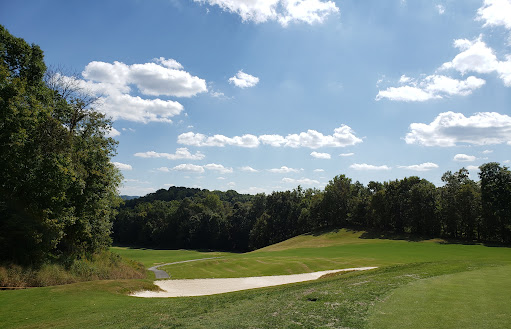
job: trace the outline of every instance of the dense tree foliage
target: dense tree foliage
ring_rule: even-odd
[[[110,122],[100,113],[94,111],[87,100],[75,89],[58,89],[59,84],[49,85],[45,80],[46,65],[43,60],[43,53],[38,46],[28,44],[22,39],[12,36],[4,27],[0,26],[0,251],[0,260],[25,264],[37,264],[49,259],[70,260],[96,252],[110,244],[111,221],[116,198],[116,188],[120,180],[120,174],[109,161],[115,150],[115,141],[105,136],[110,128]]]
[[[442,177],[445,186],[437,187],[429,181],[414,176],[382,183],[372,181],[366,186],[343,175],[335,176],[323,190],[298,188],[292,191],[274,192],[268,195],[260,194],[254,196],[237,194],[233,191],[224,192],[172,187],[168,190],[160,190],[153,194],[127,202],[121,209],[114,224],[114,240],[118,243],[143,246],[179,248],[203,248],[245,251],[266,246],[300,234],[323,229],[349,227],[389,233],[406,234],[424,238],[443,237],[449,239],[511,243],[511,173],[508,168],[497,163],[488,163],[480,167],[480,182],[471,180],[468,171],[463,168],[454,173],[448,171]]]

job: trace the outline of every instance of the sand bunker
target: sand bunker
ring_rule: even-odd
[[[308,273],[290,275],[270,276],[235,278],[201,279],[161,280],[153,282],[164,291],[142,291],[132,294],[132,296],[141,297],[184,297],[210,295],[250,289],[266,287],[286,284],[306,281],[315,280],[326,274],[348,271],[357,271],[373,269],[377,267],[362,267],[358,268],[352,268],[335,270],[331,270]]]

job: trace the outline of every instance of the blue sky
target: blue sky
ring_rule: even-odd
[[[492,160],[509,166],[511,158],[511,0],[366,0],[267,0],[29,1],[19,0],[0,3],[0,23],[15,35],[42,47],[47,65],[65,67],[68,72],[78,72],[76,83],[102,98],[95,108],[114,118],[112,135],[119,141],[117,156],[112,160],[122,171],[125,178],[121,194],[142,195],[172,185],[253,193],[292,189],[298,186],[323,188],[334,176],[342,174],[366,184],[372,180],[383,181],[418,175],[440,186],[442,173],[467,167],[476,180],[478,165]]]

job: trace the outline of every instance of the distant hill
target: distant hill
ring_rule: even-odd
[[[120,195],[121,199],[125,201],[130,200],[136,199],[141,197],[139,196],[132,196],[124,195]]]
[[[252,200],[253,196],[248,194],[240,194],[232,189],[225,192],[219,191],[210,191],[206,189],[179,187],[172,186],[168,190],[164,189],[160,189],[154,192],[141,197],[129,197],[125,199],[123,198],[128,196],[121,196],[125,201],[124,207],[132,208],[136,206],[136,204],[146,202],[152,202],[157,200],[162,201],[173,201],[175,200],[180,201],[186,198],[194,198],[197,196],[203,196],[207,193],[214,193],[223,201],[229,202],[233,204],[237,202],[247,202]]]

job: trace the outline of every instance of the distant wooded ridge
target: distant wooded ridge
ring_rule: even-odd
[[[447,171],[442,177],[445,186],[437,187],[427,180],[414,176],[382,183],[372,181],[366,186],[343,175],[335,176],[323,190],[298,187],[294,190],[253,195],[240,194],[232,190],[224,192],[182,187],[172,187],[167,190],[161,189],[143,197],[127,201],[120,207],[113,226],[113,238],[115,243],[137,246],[164,248],[190,248],[247,251],[273,244],[303,233],[332,228],[354,227],[359,229],[400,234],[408,234],[424,238],[436,237],[469,241],[481,241],[503,243],[511,243],[511,173],[508,168],[497,163],[488,163],[480,166],[479,181],[470,180],[468,171],[463,168],[456,172]]]

